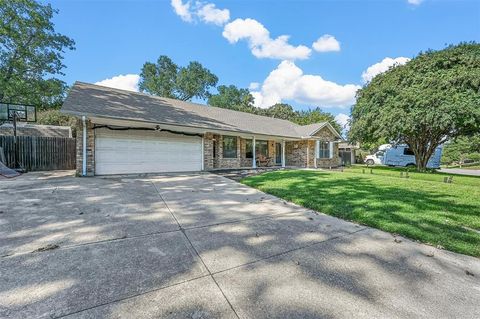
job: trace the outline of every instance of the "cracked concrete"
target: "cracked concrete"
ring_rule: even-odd
[[[476,258],[443,251],[405,239],[397,243],[392,235],[305,209],[216,175],[206,174],[95,178],[77,178],[58,173],[30,173],[13,180],[0,181],[0,294],[0,317],[15,318],[317,318],[374,317],[405,318],[480,318],[480,261]],[[56,249],[31,252],[49,246],[59,245]]]

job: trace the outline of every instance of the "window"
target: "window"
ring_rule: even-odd
[[[223,158],[236,158],[237,156],[237,138],[232,136],[223,136]]]
[[[261,155],[268,157],[268,141],[263,140],[260,140],[256,141],[256,155],[257,157]]]
[[[252,159],[253,157],[253,141],[251,140],[246,140],[246,147],[245,151],[246,153],[245,157],[248,159]]]
[[[261,155],[268,157],[268,141],[262,140],[256,140],[255,145],[256,143],[256,150],[255,148],[256,157],[257,157]],[[249,139],[251,140],[246,140],[245,157],[249,159],[253,158],[253,140]]]
[[[319,155],[318,153],[318,158],[330,158],[329,142],[324,142],[320,141],[319,144],[318,149]]]
[[[404,148],[403,155],[415,155],[413,151],[409,148],[405,147],[407,148]]]

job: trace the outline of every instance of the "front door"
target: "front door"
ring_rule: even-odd
[[[277,165],[281,165],[282,159],[282,147],[281,143],[276,143],[275,148],[275,162]]]

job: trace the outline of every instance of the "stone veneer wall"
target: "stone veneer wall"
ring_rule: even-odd
[[[240,137],[236,137],[237,139],[237,158],[223,158],[223,135],[214,135],[215,140],[216,138],[217,144],[216,156],[213,161],[213,168],[241,168],[241,144]],[[213,147],[212,149],[212,155],[213,153]]]
[[[204,170],[210,170],[214,168],[213,147],[214,140],[214,135],[211,133],[205,133],[204,136],[203,143],[204,143],[203,147],[204,157]]]
[[[95,148],[95,132],[93,128],[93,125],[88,119],[86,123],[87,127],[87,167],[87,176],[94,176],[95,172],[95,154],[94,156]],[[76,125],[76,171],[77,175],[82,176],[83,162],[83,124],[81,119],[78,119]]]
[[[333,154],[332,158],[322,159],[318,158],[317,161],[317,167],[324,168],[332,167],[336,167],[340,165],[341,164],[341,160],[339,156],[338,145],[338,143],[334,143],[333,150]],[[315,134],[315,136],[319,137],[324,141],[332,141],[336,139],[336,137],[329,129],[325,127]]]

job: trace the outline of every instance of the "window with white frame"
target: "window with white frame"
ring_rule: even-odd
[[[318,141],[318,158],[330,158],[330,149],[329,142]]]

